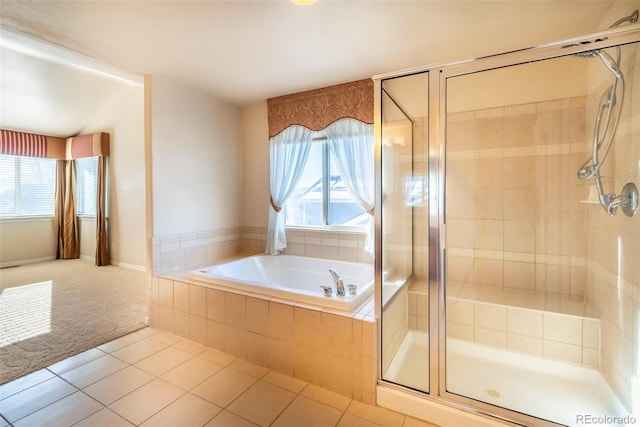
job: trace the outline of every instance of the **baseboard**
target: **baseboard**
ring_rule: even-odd
[[[49,256],[51,257],[46,257],[31,259],[11,261],[8,262],[0,263],[0,269],[18,266],[26,264],[42,262],[48,261],[55,260],[55,256]]]
[[[111,265],[112,265],[133,270],[135,270],[143,272],[147,272],[147,267],[133,264],[118,262],[111,260],[110,261]]]

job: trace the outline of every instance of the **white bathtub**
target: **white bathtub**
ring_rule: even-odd
[[[347,311],[353,311],[369,300],[373,296],[374,282],[374,266],[369,264],[305,257],[286,255],[271,256],[267,255],[256,255],[192,271],[188,275],[189,279],[279,298]],[[330,267],[343,277],[345,288],[352,284],[357,286],[356,295],[350,295],[347,289],[345,296],[337,296],[334,282],[329,272]],[[331,286],[334,294],[330,297],[326,297],[321,286]]]

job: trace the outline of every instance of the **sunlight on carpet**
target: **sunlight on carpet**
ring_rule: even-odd
[[[10,381],[144,327],[147,323],[146,273],[114,266],[97,267],[91,262],[76,259],[50,261],[0,270],[0,384]]]

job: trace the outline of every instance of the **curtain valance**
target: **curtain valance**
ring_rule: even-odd
[[[66,139],[22,132],[0,129],[0,154],[30,157],[35,157],[59,159],[64,159],[65,155]]]
[[[332,123],[343,118],[353,118],[365,123],[372,124],[374,119],[373,80],[367,79],[349,83],[268,99],[269,138],[273,137],[291,125],[299,125],[314,131],[318,131],[324,129]]]
[[[59,160],[70,160],[83,157],[104,156],[109,156],[109,134],[103,132],[77,136],[68,138],[61,138],[15,131],[2,129],[0,131],[0,154],[33,157],[42,157],[51,158]]]

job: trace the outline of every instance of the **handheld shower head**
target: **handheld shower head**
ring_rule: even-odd
[[[622,79],[623,75],[621,71],[615,61],[605,52],[601,50],[597,50],[596,53],[600,58],[604,64],[614,75],[618,79]]]

